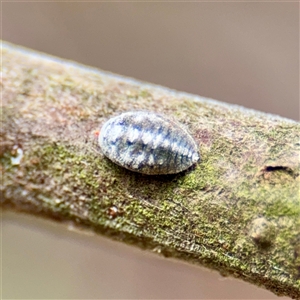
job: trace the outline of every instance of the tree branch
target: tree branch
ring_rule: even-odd
[[[231,275],[264,287],[279,295],[287,295],[293,298],[300,298],[300,216],[299,185],[299,123],[278,117],[132,80],[8,44],[2,43],[2,99],[1,166],[3,175],[1,204],[2,208],[22,211],[62,221],[72,220],[77,224],[111,237],[171,257],[217,269],[224,275]],[[121,112],[138,109],[161,112],[178,120],[188,129],[200,145],[201,161],[195,168],[182,174],[171,176],[148,176],[134,173],[119,167],[102,156],[94,133],[106,119]]]

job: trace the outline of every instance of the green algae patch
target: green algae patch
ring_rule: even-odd
[[[299,202],[295,202],[287,201],[283,199],[277,199],[273,201],[266,208],[266,216],[283,216],[294,217],[298,219],[300,218],[300,200],[299,198]],[[294,191],[297,193],[297,190]]]

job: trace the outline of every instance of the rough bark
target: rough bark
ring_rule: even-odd
[[[287,295],[293,298],[300,298],[300,211],[299,188],[299,123],[287,119],[179,92],[114,75],[4,43],[2,47],[2,96],[1,167],[3,172],[1,205],[3,209],[12,209],[77,224],[119,240],[171,257],[217,269],[224,275],[230,275],[264,287],[279,295]],[[181,122],[190,132],[199,144],[202,162],[186,172],[172,176],[147,176],[131,172],[116,165],[104,158],[98,146],[95,133],[106,119],[121,112],[139,109],[161,112]]]

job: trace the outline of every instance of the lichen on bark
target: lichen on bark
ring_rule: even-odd
[[[279,295],[287,295],[293,298],[300,298],[300,211],[299,188],[299,123],[276,116],[266,114],[136,81],[3,43],[2,48],[2,123],[0,156],[3,179],[1,185],[1,204],[3,209],[12,209],[64,221],[70,221],[105,235],[155,252],[219,270],[224,275],[231,275],[264,287]],[[141,109],[163,113],[175,119],[188,129],[200,147],[201,161],[193,168],[181,174],[169,176],[147,176],[131,172],[114,164],[103,156],[97,144],[95,133],[108,118],[122,112]]]

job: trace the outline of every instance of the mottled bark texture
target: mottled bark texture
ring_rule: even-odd
[[[230,275],[267,288],[277,294],[300,299],[300,213],[299,190],[299,135],[300,127],[297,122],[274,116],[128,79],[4,43],[2,49],[2,95],[1,168],[3,173],[1,205],[3,209],[12,209],[77,224],[119,240],[171,257],[217,269],[224,275]],[[192,169],[178,175],[166,176],[148,176],[129,171],[112,163],[101,154],[95,133],[108,118],[128,110],[148,110],[163,113],[180,122],[191,134],[200,146],[201,161]]]

